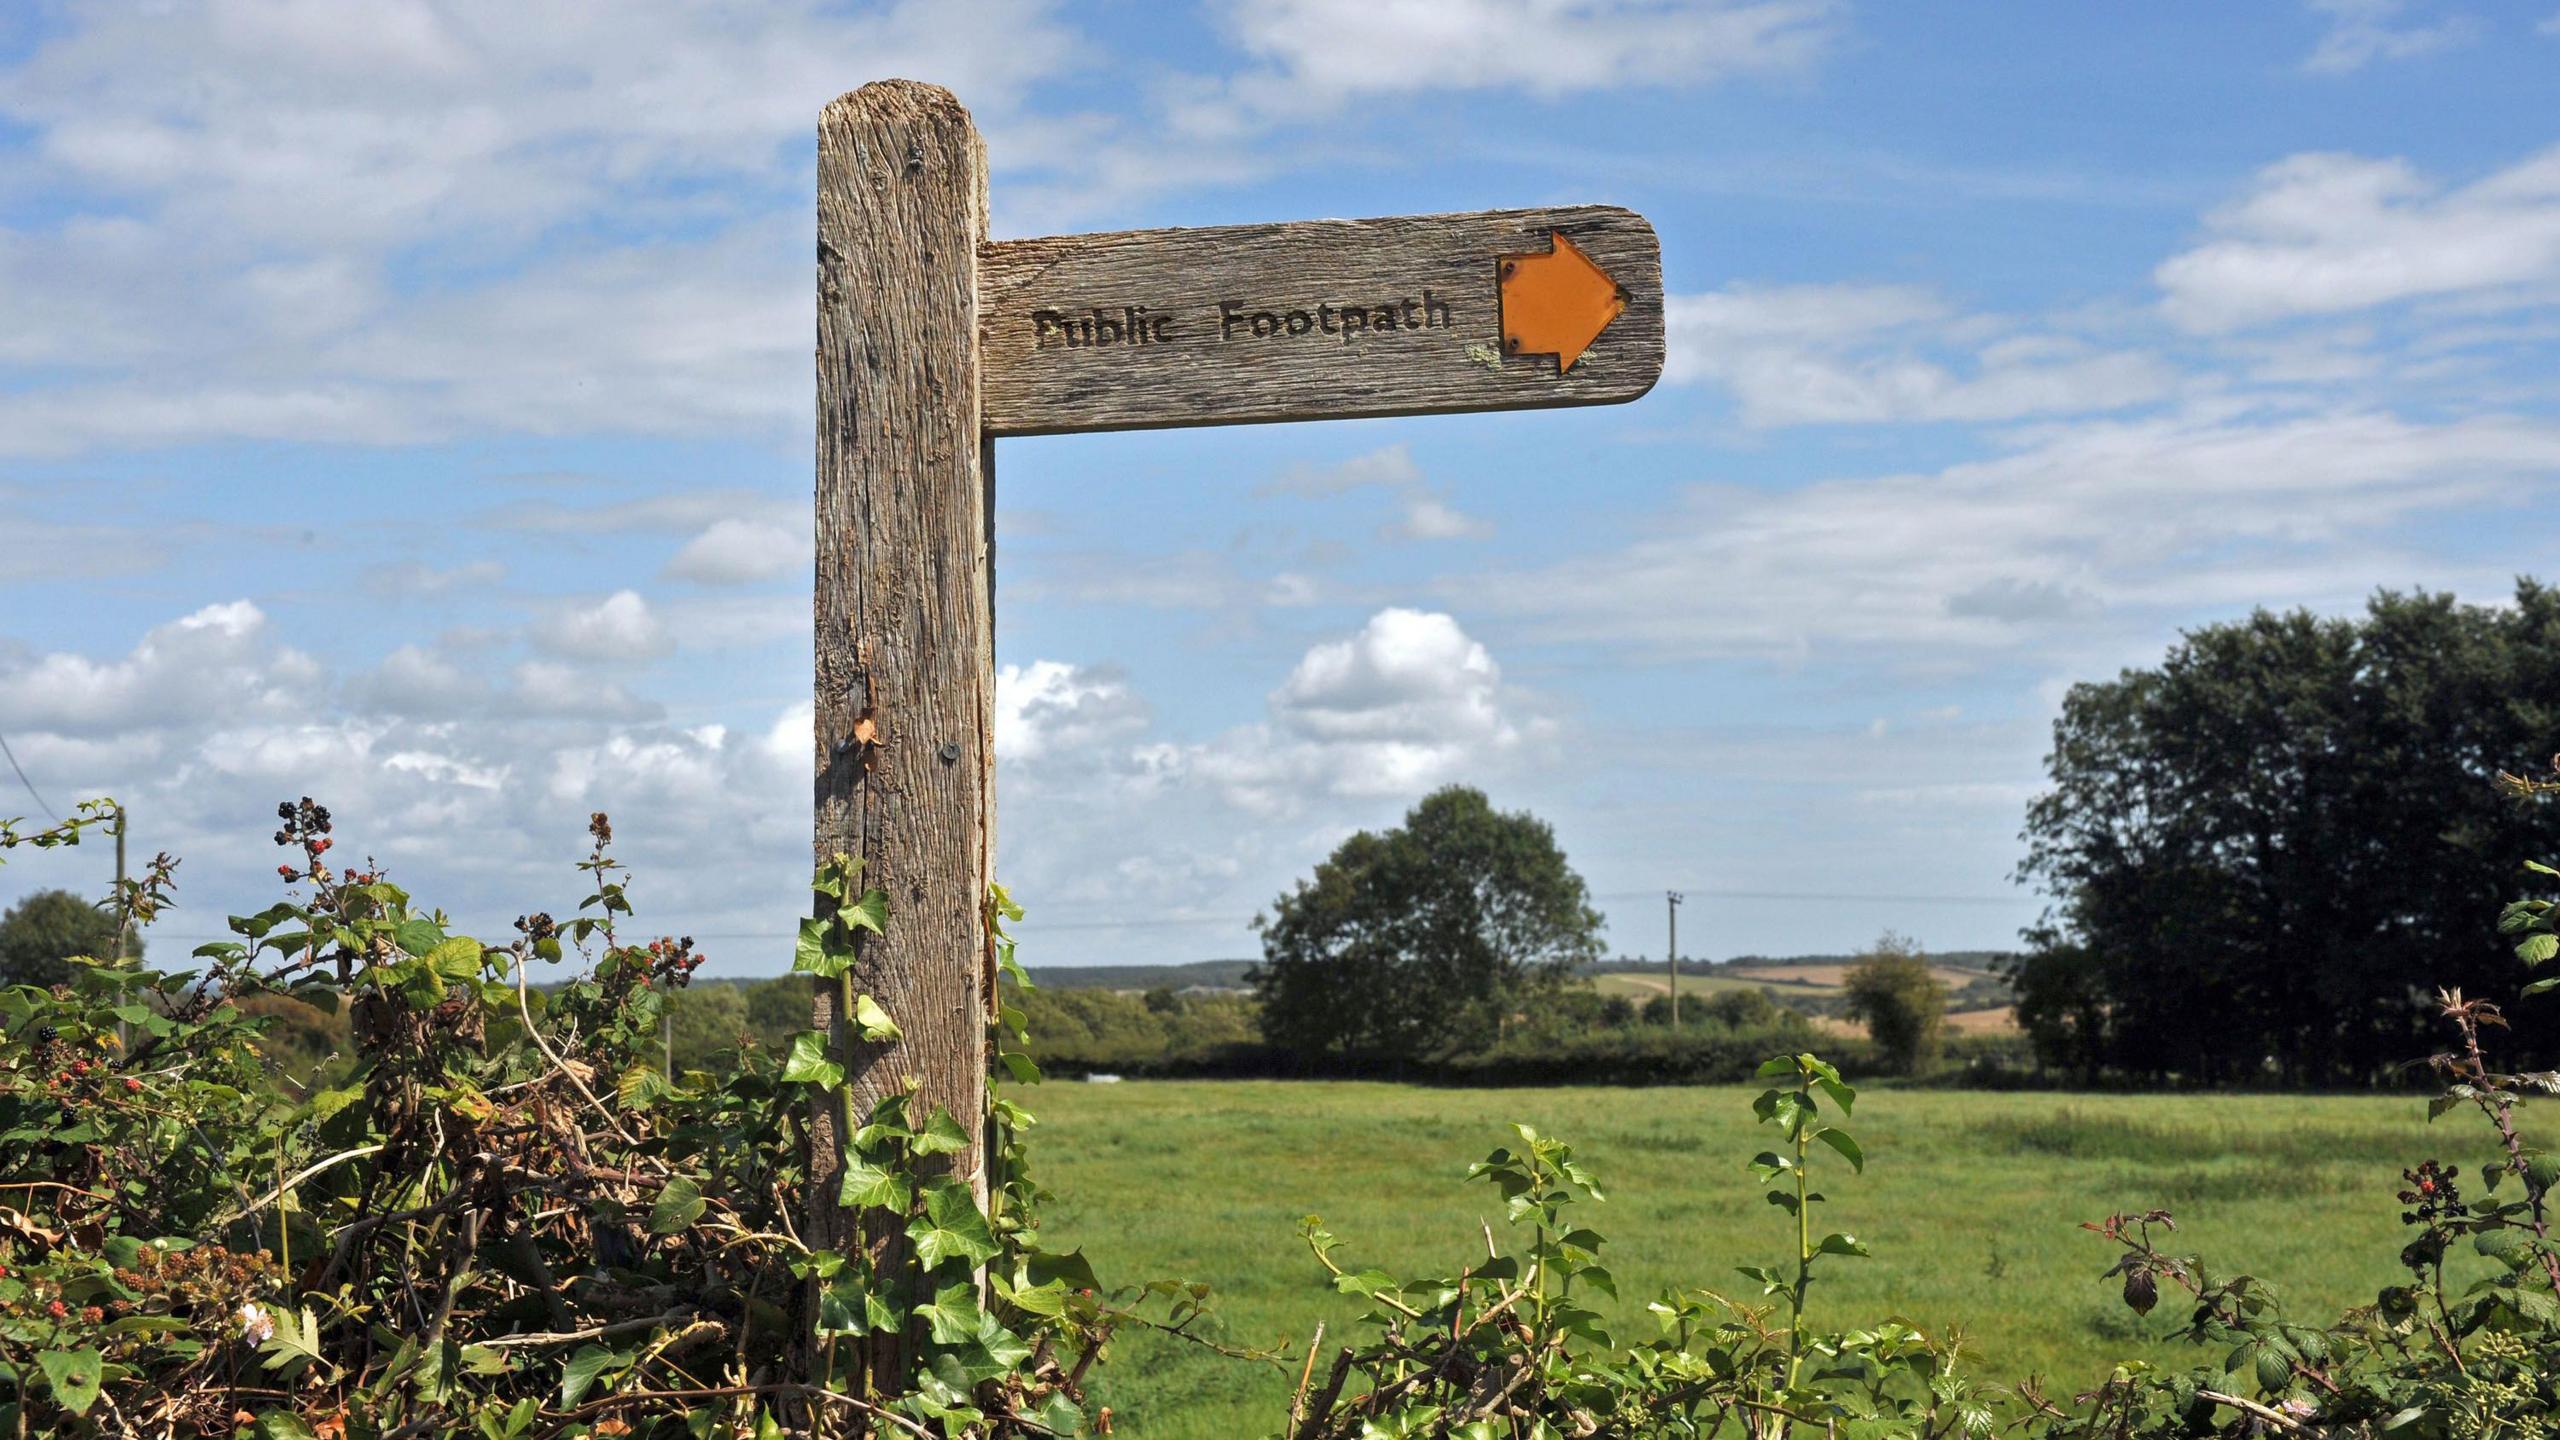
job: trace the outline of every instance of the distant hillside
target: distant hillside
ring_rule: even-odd
[[[1848,971],[1861,958],[1853,955],[1803,955],[1787,957],[1740,956],[1725,962],[1681,961],[1682,992],[1693,997],[1710,997],[1730,991],[1755,990],[1820,1023],[1844,1027],[1847,999],[1842,987]],[[2014,1029],[2013,992],[2003,972],[2011,952],[1953,951],[1928,955],[1932,973],[1946,989],[1953,1026],[1968,1033]],[[1670,989],[1661,960],[1617,959],[1586,967],[1582,975],[1597,993],[1642,1004],[1668,996]]]
[[[1684,957],[1680,963],[1681,974],[1708,977],[1733,974],[1738,971],[1847,967],[1863,957],[1853,954],[1810,954],[1778,957],[1745,954],[1722,961]],[[1995,974],[2004,963],[2015,958],[2015,951],[1962,950],[1928,953],[1929,962],[1940,968],[1984,974]],[[1636,972],[1660,974],[1665,965],[1661,958],[1621,957],[1589,965],[1583,973],[1589,975]]]
[[[1229,990],[1246,988],[1245,973],[1260,962],[1247,959],[1226,959],[1177,964],[1028,967],[1035,986],[1056,989],[1099,989],[1140,991],[1162,988],[1178,991],[1189,989]]]

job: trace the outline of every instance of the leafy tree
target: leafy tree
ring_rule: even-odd
[[[2432,993],[2442,985],[2485,996],[2511,995],[2516,983],[2498,939],[2479,921],[2515,878],[2515,856],[2560,853],[2560,810],[2509,805],[2489,783],[2500,769],[2546,752],[2560,724],[2560,591],[2523,579],[2510,606],[2463,605],[2446,595],[2377,593],[2361,618],[2265,613],[2188,633],[2157,667],[2074,687],[2065,700],[2047,764],[2053,787],[2030,806],[2021,876],[2045,886],[2054,903],[2014,972],[2022,1018],[2048,1064],[2214,1082],[2260,1077],[2303,1085],[2376,1080],[2428,1046]],[[2551,1060],[2550,1039],[2518,1036],[2537,1061]]]
[[[115,951],[117,924],[112,917],[70,891],[55,889],[31,893],[0,917],[0,984],[54,985],[70,982],[75,971],[68,961],[73,956],[105,958]],[[128,959],[140,955],[138,937],[125,946]]]
[[[740,1051],[754,1038],[746,997],[739,985],[711,983],[693,986],[670,997],[668,1005],[669,1045],[677,1074],[692,1069],[735,1071]]]
[[[1556,990],[1566,975],[1599,957],[1600,918],[1546,823],[1524,812],[1498,813],[1479,789],[1452,786],[1424,798],[1397,829],[1356,833],[1274,905],[1273,915],[1260,922],[1265,960],[1249,977],[1262,999],[1261,1024],[1267,1040],[1297,1050],[1392,1056],[1438,1053],[1494,1037],[1501,1018]]]
[[[1931,971],[1925,952],[1911,939],[1888,932],[1846,972],[1843,986],[1849,1015],[1866,1025],[1873,1040],[1895,1068],[1908,1075],[1922,1072],[1937,1058],[1943,1041],[1947,996],[1945,986]]]
[[[1701,1008],[1705,1015],[1736,1030],[1759,1030],[1779,1024],[1782,1009],[1764,988],[1725,990],[1708,996]]]
[[[812,1011],[811,987],[807,979],[795,975],[759,982],[745,987],[746,1020],[761,1044],[778,1050],[786,1044],[789,1036],[810,1026]]]

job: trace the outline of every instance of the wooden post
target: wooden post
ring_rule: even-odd
[[[903,1030],[903,1040],[881,1047],[849,1034],[833,982],[816,984],[812,1015],[847,1068],[857,1115],[914,1082],[916,1121],[944,1106],[973,1137],[983,1133],[991,947],[987,914],[993,835],[992,459],[980,425],[978,248],[987,230],[984,144],[962,104],[940,87],[894,80],[865,86],[826,107],[818,131],[816,566],[814,603],[816,760],[814,855],[843,853],[865,861],[862,882],[888,895],[887,935],[865,937],[853,986],[875,997]],[[831,1101],[811,1109],[811,1244],[903,1248],[897,1223],[855,1227],[835,1203],[846,1138]],[[865,1352],[875,1390],[900,1387],[913,1354],[904,1337],[875,1337]],[[977,1145],[948,1159],[984,1196],[984,1159]]]

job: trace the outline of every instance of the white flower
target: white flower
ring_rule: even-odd
[[[275,1334],[275,1321],[261,1306],[249,1301],[240,1307],[235,1317],[240,1323],[242,1338],[252,1344],[263,1344]]]

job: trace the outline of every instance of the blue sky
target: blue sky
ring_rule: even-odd
[[[1843,950],[1893,927],[1940,948],[2007,945],[2040,905],[2008,880],[2055,708],[2069,684],[2154,660],[2180,629],[2273,605],[2349,611],[2376,587],[2447,589],[2492,604],[2554,551],[2560,424],[2560,11],[2548,3],[2069,6],[1497,0],[536,6],[452,1],[170,0],[0,12],[0,729],[52,804],[111,791],[133,804],[137,844],[185,857],[174,944],[268,899],[273,803],[306,792],[333,806],[345,840],[475,927],[571,902],[586,813],[613,811],[645,922],[700,937],[717,974],[779,971],[806,873],[812,126],[833,94],[890,75],[951,85],[988,135],[998,235],[1607,201],[1643,211],[1662,235],[1671,335],[1666,381],[1632,407],[1014,441],[999,446],[1000,871],[1028,904],[1034,964],[1250,955],[1249,918],[1341,838],[1458,779],[1548,818],[1607,910],[1618,951],[1660,954],[1664,887],[1685,889],[1684,954]],[[103,881],[104,853],[82,850],[0,869],[0,896]]]

